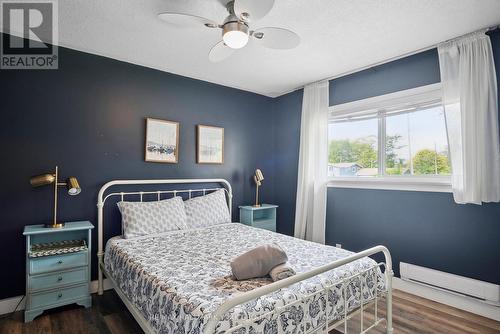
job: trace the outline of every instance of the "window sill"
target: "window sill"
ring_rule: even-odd
[[[340,177],[330,178],[327,184],[328,187],[347,188],[371,189],[392,190],[412,191],[435,192],[452,192],[451,185],[451,180],[449,176],[429,177],[389,177]]]

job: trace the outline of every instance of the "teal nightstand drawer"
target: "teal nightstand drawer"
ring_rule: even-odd
[[[76,270],[47,274],[38,275],[34,276],[30,276],[30,286],[31,290],[39,290],[51,288],[55,288],[63,286],[70,284],[83,283],[88,281],[88,271],[87,267],[83,267]]]
[[[88,296],[89,294],[89,288],[88,284],[80,285],[68,288],[63,288],[48,292],[42,293],[35,293],[31,295],[31,308],[36,308],[48,306],[55,304],[64,303],[73,300]]]
[[[276,223],[274,219],[261,219],[263,220],[258,220],[253,222],[252,226],[258,228],[265,229],[271,231],[276,232]]]
[[[86,266],[88,262],[88,254],[86,250],[82,252],[52,256],[43,257],[37,258],[33,258],[29,259],[29,274],[36,274],[73,268],[76,267]]]

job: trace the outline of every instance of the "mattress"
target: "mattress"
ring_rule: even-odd
[[[229,262],[236,256],[262,244],[277,243],[287,252],[291,265],[299,274],[353,254],[346,250],[310,242],[236,223],[230,223],[205,228],[175,231],[131,239],[113,238],[107,242],[105,256],[105,269],[130,301],[158,333],[203,333],[203,329],[218,306],[230,298],[260,286],[272,283],[268,277],[241,281],[237,281],[232,277]],[[377,264],[371,258],[364,258],[236,307],[226,313],[219,321],[216,329],[216,333],[299,333],[323,326],[327,315],[329,321],[343,317],[345,304],[349,311],[359,306],[362,294],[364,300],[372,298],[378,289],[384,289],[383,276],[378,269],[370,269]],[[361,272],[365,272],[346,286],[346,294],[342,293],[342,280]],[[242,325],[235,330],[228,330],[238,325]],[[328,291],[324,289],[328,286],[334,286]],[[273,309],[278,311],[269,314]]]

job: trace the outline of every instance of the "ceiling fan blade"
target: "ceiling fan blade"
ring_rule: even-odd
[[[212,62],[219,62],[227,58],[233,54],[235,50],[230,48],[229,47],[225,45],[223,41],[220,41],[220,42],[213,46],[209,53],[209,60]]]
[[[254,21],[260,19],[269,13],[273,7],[275,0],[235,0],[234,5],[234,10],[236,15],[242,19],[248,21]]]
[[[252,36],[257,43],[268,48],[275,49],[291,49],[297,47],[300,43],[300,37],[294,32],[287,29],[274,27],[266,27],[258,29],[252,33]]]
[[[175,26],[187,28],[191,27],[203,27],[203,26],[211,28],[217,28],[220,26],[212,20],[202,17],[194,15],[182,13],[168,12],[158,14],[158,17],[164,21]]]

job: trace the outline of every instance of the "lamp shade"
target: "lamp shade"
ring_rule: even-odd
[[[264,179],[264,177],[262,171],[260,169],[256,169],[255,174],[255,176],[256,180],[261,181],[265,180]]]
[[[223,31],[223,38],[224,44],[226,44],[229,48],[234,49],[239,49],[244,47],[248,43],[249,37],[248,27],[246,24],[239,22],[229,22],[224,24]]]
[[[39,174],[41,175],[32,176],[30,179],[30,183],[33,187],[37,187],[46,185],[51,184],[55,181],[55,175],[53,174]]]
[[[256,184],[256,185],[260,186],[261,185],[261,181],[259,181],[255,175],[253,177],[254,181]]]
[[[81,190],[77,179],[75,178],[77,177],[69,177],[66,182],[66,186],[68,190],[68,194],[72,196],[80,194]]]

